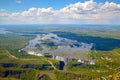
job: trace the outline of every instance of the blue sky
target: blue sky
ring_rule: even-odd
[[[8,10],[8,12],[16,12],[20,11],[18,12],[26,10],[32,7],[40,8],[44,8],[53,7],[55,9],[59,9],[65,7],[66,5],[73,4],[77,2],[82,2],[86,1],[86,0],[0,0],[0,8],[3,9]],[[114,2],[120,4],[120,0],[94,0],[95,2],[102,3],[107,2],[105,1]],[[19,1],[21,2],[19,4]],[[18,1],[18,4],[17,2],[17,1]]]
[[[89,0],[91,1],[87,0],[0,0],[0,20],[1,20],[0,24],[30,24],[28,23],[37,24],[52,24],[56,21],[61,24],[67,24],[71,23],[76,24],[111,24],[111,22],[114,24],[120,24],[120,15],[119,17],[120,11],[120,0]],[[27,22],[23,23],[27,17],[28,19],[29,17],[30,21],[25,21]],[[102,13],[105,12],[105,15]],[[36,21],[31,21],[34,20],[35,20],[36,18]],[[21,19],[21,21],[19,20],[17,19]],[[14,22],[16,23],[11,23]],[[90,9],[89,7],[90,5]],[[95,22],[96,21],[98,22]]]

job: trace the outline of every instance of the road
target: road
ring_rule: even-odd
[[[18,59],[20,59],[15,56],[9,53],[10,52],[6,50],[6,54],[9,58]]]
[[[11,54],[10,53],[10,52],[6,50],[6,55],[10,58],[22,60],[38,60],[40,59],[32,58],[26,58],[28,59],[24,58],[19,58]],[[56,70],[57,69],[50,60],[45,60]]]
[[[53,64],[52,62],[48,60],[48,61],[55,70],[57,69]]]

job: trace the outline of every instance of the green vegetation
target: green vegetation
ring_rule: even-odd
[[[6,35],[0,35],[0,48],[4,49],[11,53],[13,55],[17,57],[22,57],[26,58],[27,57],[32,57],[30,58],[34,57],[36,56],[32,56],[24,53],[18,53],[18,50],[22,48],[26,45],[28,44],[28,40],[32,39],[34,37],[25,37],[13,34],[8,35],[10,34]]]
[[[52,80],[48,75],[44,75],[40,80]]]
[[[36,70],[32,69],[28,69],[14,68],[0,68],[0,75],[1,77],[5,77],[10,78],[8,77],[13,77],[17,79],[28,80],[35,80],[36,76],[39,72]]]
[[[69,39],[76,40],[79,42],[90,43],[94,43],[94,46],[96,50],[102,50],[103,52],[103,50],[107,51],[115,49],[120,47],[119,43],[120,45],[120,40],[111,38],[95,37],[95,36],[84,35],[82,34],[70,32],[53,32],[56,34],[61,37],[64,37]]]
[[[88,65],[74,61],[68,62],[66,66],[65,64],[64,70],[58,70],[60,67],[59,61],[49,58],[35,56],[29,55],[24,52],[18,52],[18,50],[24,47],[29,43],[27,42],[35,37],[33,36],[21,36],[17,34],[8,34],[0,35],[0,80],[37,80],[35,79],[42,80],[88,80],[97,80],[101,79],[106,78],[106,80],[119,80],[120,78],[120,57],[120,49],[119,44],[120,34],[118,26],[116,29],[110,28],[109,30],[107,27],[103,30],[95,28],[97,27],[89,28],[87,30],[87,26],[85,29],[83,28],[80,29],[76,27],[77,28],[72,27],[68,28],[64,28],[62,27],[61,29],[55,28],[57,30],[53,30],[50,28],[48,28],[48,30],[43,29],[40,27],[35,28],[37,29],[30,27],[32,28],[27,28],[19,27],[18,29],[9,27],[8,30],[10,30],[14,32],[33,33],[38,33],[46,31],[50,32],[57,31],[61,31],[64,33],[56,33],[64,37],[67,37],[76,40],[78,37],[78,40],[83,41],[91,42],[92,41],[99,43],[98,47],[102,46],[102,49],[109,47],[109,49],[105,50],[99,50],[101,49],[94,50],[94,49],[88,52],[86,58],[89,59],[94,59],[96,60],[95,65]],[[39,45],[35,45],[37,46],[39,50],[41,50]],[[52,46],[51,49],[55,49],[57,47]],[[52,43],[48,43],[51,47]],[[108,38],[111,38],[109,41]],[[116,42],[114,45],[114,41]],[[54,69],[54,67],[56,68],[58,69]],[[106,45],[107,42],[107,47]]]
[[[21,79],[22,80],[35,80],[37,74],[42,70],[42,71],[47,70],[53,70],[53,68],[49,62],[48,61],[48,60],[52,62],[56,68],[59,68],[59,61],[54,60],[45,58],[46,57],[41,57],[29,55],[23,52],[21,53],[18,52],[18,50],[22,48],[26,45],[28,44],[28,40],[32,39],[34,37],[27,37],[11,34],[9,35],[0,35],[1,39],[0,37],[0,78],[4,80],[11,80],[9,79],[17,80]],[[49,76],[44,76],[42,80],[44,80]]]

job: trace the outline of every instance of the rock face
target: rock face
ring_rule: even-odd
[[[24,70],[8,70],[4,72],[3,71],[4,75],[1,77],[6,77],[11,75],[15,75],[14,76],[19,78],[19,75],[25,72]]]
[[[17,67],[18,65],[19,64],[11,63],[0,63],[0,66],[7,68],[12,67]]]

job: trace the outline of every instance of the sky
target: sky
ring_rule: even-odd
[[[0,0],[0,24],[120,24],[120,0]]]

